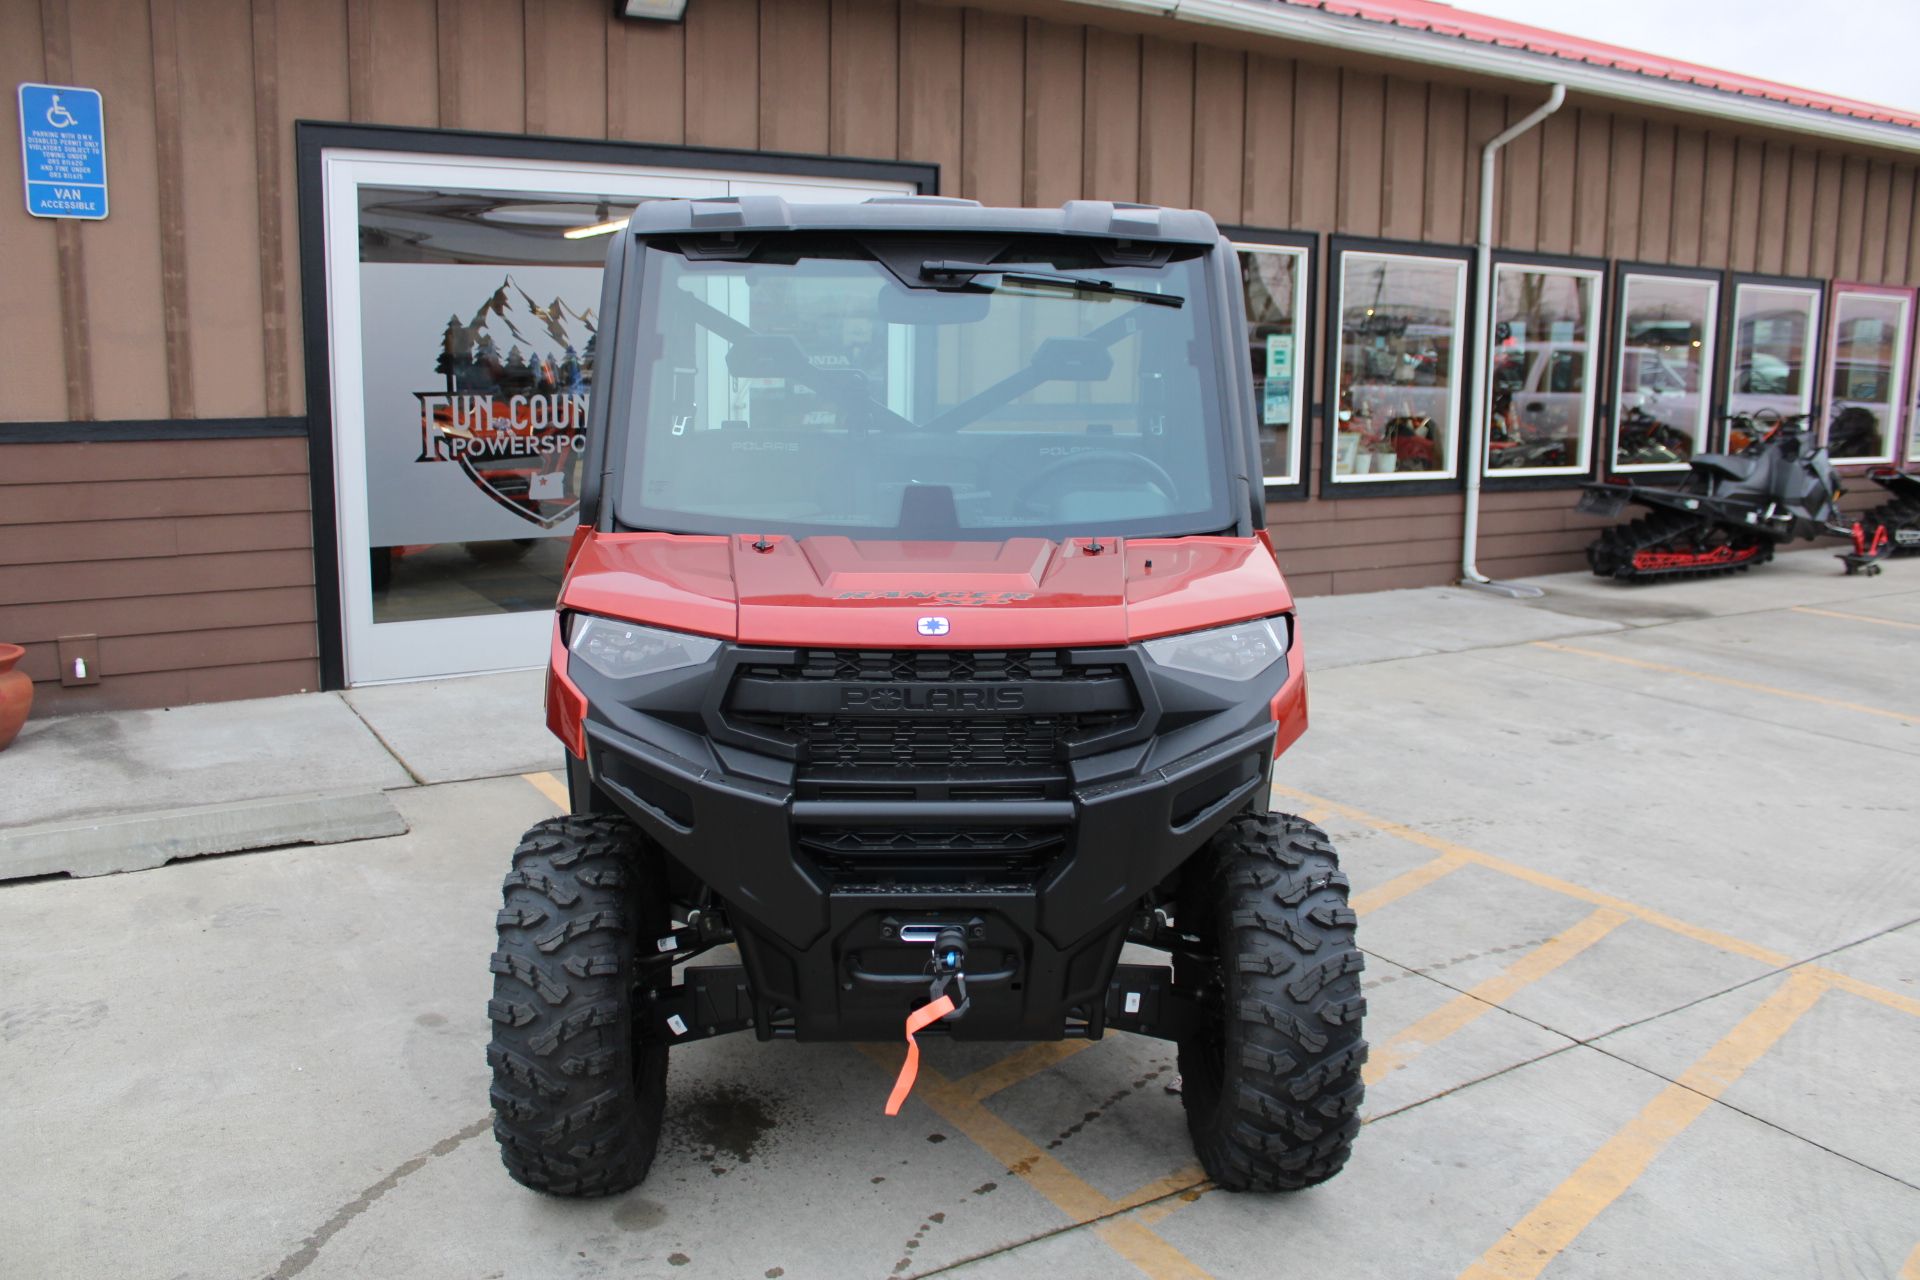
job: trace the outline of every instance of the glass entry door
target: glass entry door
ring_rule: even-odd
[[[608,235],[641,200],[776,192],[790,199],[848,199],[911,190],[901,183],[838,184],[700,173],[330,151],[325,158],[326,239],[342,623],[347,683],[359,684],[535,666],[544,661],[565,549],[577,517],[580,457],[596,359],[600,285]]]

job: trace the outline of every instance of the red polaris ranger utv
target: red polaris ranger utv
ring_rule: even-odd
[[[1347,883],[1321,830],[1268,808],[1273,760],[1306,729],[1306,695],[1294,606],[1263,528],[1263,497],[1237,257],[1204,213],[1092,202],[1039,211],[924,197],[821,206],[748,198],[643,203],[610,249],[576,536],[553,643],[547,716],[568,751],[572,814],[535,825],[514,852],[491,963],[495,1129],[509,1173],[528,1187],[572,1197],[618,1193],[645,1178],[660,1135],[671,1046],[736,1030],[762,1039],[892,1041],[921,1030],[968,1040],[1037,1041],[1128,1031],[1176,1041],[1188,1124],[1204,1171],[1228,1189],[1287,1190],[1318,1184],[1341,1169],[1359,1125],[1364,998]],[[911,1085],[912,1051],[889,1111]]]

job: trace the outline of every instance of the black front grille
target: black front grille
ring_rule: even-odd
[[[839,884],[923,883],[961,878],[986,883],[1014,885],[1033,883],[1064,851],[1064,834],[1057,828],[920,828],[898,827],[854,828],[803,828],[797,842],[812,862]]]
[[[803,763],[815,769],[1029,769],[1049,767],[1061,761],[1061,742],[1089,728],[1078,715],[1025,718],[1006,716],[954,718],[865,718],[849,716],[820,717],[796,716],[753,716],[755,720],[800,742]]]
[[[836,650],[801,650],[798,663],[745,663],[740,674],[757,678],[788,680],[967,683],[973,682],[1089,680],[1123,676],[1125,665],[1100,663],[1072,664],[1066,650],[996,651]]]
[[[957,688],[982,689],[986,700],[993,685],[1053,689],[1047,711],[980,711],[924,715],[894,710],[787,711],[731,709],[728,717],[741,726],[772,733],[795,747],[803,777],[850,771],[880,771],[1061,773],[1073,744],[1137,720],[1138,705],[1126,662],[1076,661],[1067,650],[998,651],[799,650],[791,660],[746,660],[736,670],[736,680],[764,689],[770,681],[792,690],[795,682],[910,690],[915,686],[938,686],[941,697]],[[1074,702],[1073,685],[1085,684],[1088,711],[1061,710]],[[1038,693],[1028,692],[1029,703],[1039,704]]]

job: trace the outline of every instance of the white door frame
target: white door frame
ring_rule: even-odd
[[[910,182],[754,175],[717,171],[328,148],[321,156],[325,275],[335,478],[336,528],[344,673],[349,686],[534,667],[545,662],[552,623],[551,610],[411,621],[375,623],[372,609],[359,261],[359,188],[365,185],[620,198],[691,198],[743,194],[777,194],[796,201],[858,198],[875,194],[912,194]],[[486,665],[474,667],[470,654],[487,654]]]

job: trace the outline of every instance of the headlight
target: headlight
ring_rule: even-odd
[[[619,679],[656,674],[703,663],[711,658],[721,643],[716,639],[654,628],[591,615],[576,615],[569,643],[570,652],[600,674]]]
[[[1260,674],[1284,655],[1286,620],[1268,618],[1225,627],[1171,636],[1146,642],[1142,646],[1153,662],[1165,667],[1212,677],[1244,682]]]

